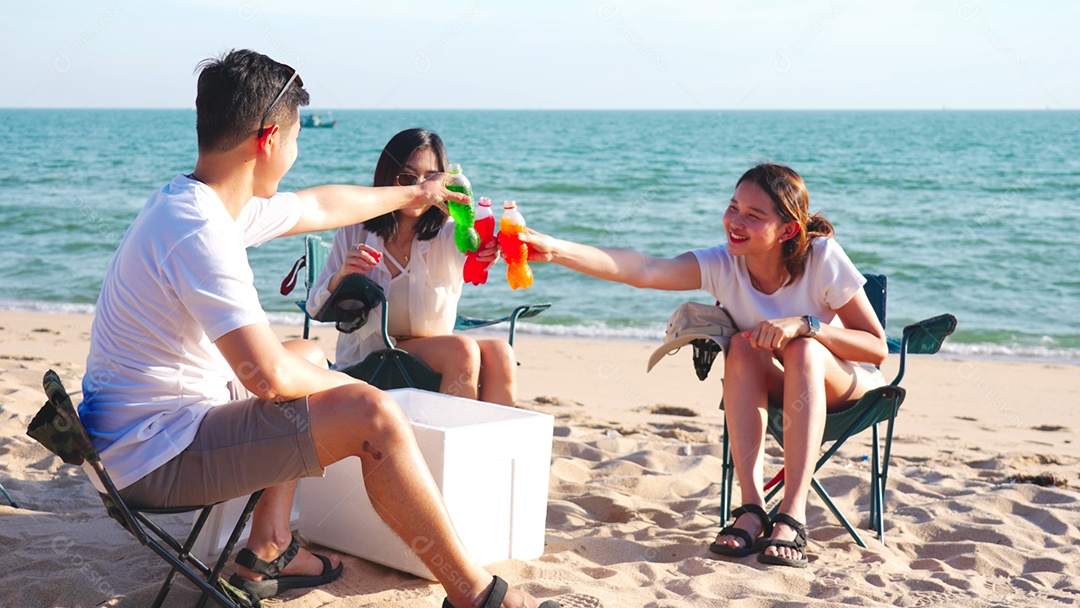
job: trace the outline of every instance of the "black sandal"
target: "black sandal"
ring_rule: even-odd
[[[508,583],[497,576],[493,577],[494,584],[492,589],[481,608],[497,608],[501,605],[506,593],[509,589]],[[560,608],[560,604],[552,600],[548,600],[540,604],[540,608]],[[445,598],[441,608],[455,608],[450,604],[448,599]]]
[[[805,525],[786,514],[778,513],[772,520],[772,525],[781,524],[791,527],[796,533],[795,539],[791,541],[774,539],[767,539],[763,541],[757,560],[764,564],[803,568],[808,565],[808,557],[806,552],[807,536]],[[793,549],[799,551],[800,557],[795,559],[769,555],[763,552],[770,546],[772,547]]]
[[[744,557],[758,550],[757,543],[761,538],[755,539],[744,529],[735,527],[735,523],[742,514],[750,514],[756,517],[761,524],[763,529],[762,536],[766,537],[771,534],[772,526],[767,514],[762,507],[755,504],[746,504],[732,511],[732,524],[723,528],[717,535],[724,535],[733,536],[744,541],[745,547],[735,547],[719,544],[714,541],[708,549],[715,554],[733,557]]]
[[[343,564],[339,563],[338,568],[333,568],[330,559],[322,555],[315,555],[323,563],[323,569],[320,575],[302,575],[280,576],[281,572],[296,556],[301,548],[294,535],[288,548],[272,562],[263,561],[247,548],[240,549],[234,562],[266,576],[262,581],[253,581],[246,579],[235,573],[228,579],[230,584],[250,594],[253,600],[260,600],[275,596],[287,590],[319,586],[333,581],[340,577],[343,571]]]

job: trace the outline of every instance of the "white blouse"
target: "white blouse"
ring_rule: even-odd
[[[410,326],[409,336],[426,337],[451,334],[456,320],[457,310],[463,286],[463,270],[465,255],[459,252],[453,239],[454,223],[449,218],[435,238],[425,241],[413,239],[406,273],[409,284],[408,313]],[[387,255],[383,238],[364,229],[363,223],[340,228],[335,235],[326,265],[309,292],[306,306],[309,314],[315,314],[331,295],[328,285],[331,278],[343,264],[349,249],[355,244],[363,243]],[[338,336],[334,368],[341,369],[360,362],[371,352],[384,347],[381,335],[381,307],[371,311],[369,321],[355,332]],[[384,260],[368,273],[369,278],[389,293],[391,275]],[[404,304],[388,300],[390,306],[400,306]]]

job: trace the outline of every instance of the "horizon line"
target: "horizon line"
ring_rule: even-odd
[[[985,112],[1080,111],[1080,107],[1076,108],[1025,107],[1011,108],[949,107],[931,108],[927,107],[905,108],[713,108],[550,108],[539,107],[519,108],[429,108],[421,107],[391,108],[306,106],[301,109],[301,113],[319,111],[357,111],[380,112],[421,111],[483,111],[500,112],[523,111],[632,112],[817,112],[947,112],[956,111]],[[0,110],[127,110],[146,111],[150,110],[195,111],[195,107],[166,106],[158,107],[134,106],[0,106]]]

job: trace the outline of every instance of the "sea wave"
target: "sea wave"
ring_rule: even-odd
[[[947,343],[942,346],[940,353],[964,359],[986,359],[1035,362],[1074,365],[1080,365],[1080,349],[1072,348],[1024,347],[1007,346],[995,344],[981,343],[966,344],[962,343]]]
[[[36,301],[20,301],[0,300],[0,311],[25,312],[39,312],[57,314],[81,314],[92,315],[95,311],[95,306],[91,304],[79,303],[48,302]]]

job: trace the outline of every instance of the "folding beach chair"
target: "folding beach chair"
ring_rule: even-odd
[[[393,348],[386,329],[387,307],[383,305],[382,334],[386,348],[371,354],[362,362],[350,368],[350,374],[383,389],[411,387],[437,391],[442,377],[417,358],[403,350]],[[305,240],[305,251],[281,284],[281,295],[288,295],[294,288],[299,271],[306,268],[305,279],[305,293],[309,292],[325,265],[331,245],[317,235],[306,235]],[[455,330],[467,330],[509,322],[508,342],[512,348],[516,332],[516,324],[521,319],[533,317],[550,308],[550,302],[517,306],[509,315],[494,319],[477,319],[458,314],[455,323]],[[350,275],[348,288],[339,285],[338,292],[347,292],[362,300],[363,305],[369,310],[381,303],[385,305],[385,295],[377,285],[362,275]],[[306,299],[295,302],[305,315],[303,336],[307,339],[312,318],[307,312]],[[355,305],[346,313],[354,318],[359,314]],[[341,322],[339,318],[328,316],[323,319]]]
[[[232,608],[254,605],[247,593],[228,584],[220,575],[261,494],[261,490],[251,495],[228,541],[214,567],[210,568],[192,555],[191,551],[214,505],[198,505],[174,508],[140,508],[125,503],[108,474],[57,374],[51,370],[44,375],[43,384],[48,400],[33,419],[26,432],[68,464],[79,466],[88,463],[107,493],[99,493],[109,515],[137,539],[168,563],[171,568],[153,604],[155,608],[161,606],[170,590],[177,573],[183,574],[202,591],[197,606],[201,608],[211,599],[221,606]],[[191,532],[182,544],[148,516],[192,512],[199,512]]]
[[[442,376],[413,354],[394,347],[388,333],[388,309],[385,295],[381,287],[362,274],[353,274],[345,277],[314,319],[322,321],[336,321],[339,330],[346,331],[357,329],[368,321],[367,316],[370,311],[381,306],[381,334],[385,347],[368,354],[363,361],[340,371],[384,390],[409,387],[438,392]]]
[[[869,391],[852,406],[842,411],[827,414],[823,443],[832,443],[815,464],[815,474],[849,438],[869,428],[873,433],[871,453],[871,498],[869,527],[877,532],[879,539],[884,543],[884,492],[887,478],[895,418],[907,392],[899,385],[905,374],[907,354],[935,354],[946,338],[955,330],[957,319],[952,315],[946,314],[921,321],[905,327],[901,340],[889,339],[889,351],[900,355],[899,371],[889,384]],[[723,434],[723,459],[721,489],[721,512],[725,518],[730,511],[734,471],[726,422]],[[867,280],[864,289],[883,327],[885,326],[887,281],[885,275],[865,275]],[[694,360],[699,379],[704,380],[719,349],[712,340],[694,340]],[[868,546],[838,508],[832,498],[815,477],[811,482],[812,487],[858,544],[863,547]],[[783,446],[783,408],[781,403],[769,402],[767,431]],[[784,471],[782,469],[766,486],[766,503],[772,500],[783,486]],[[884,448],[882,452],[879,428],[881,421],[886,423]],[[720,408],[725,408],[721,399]]]

